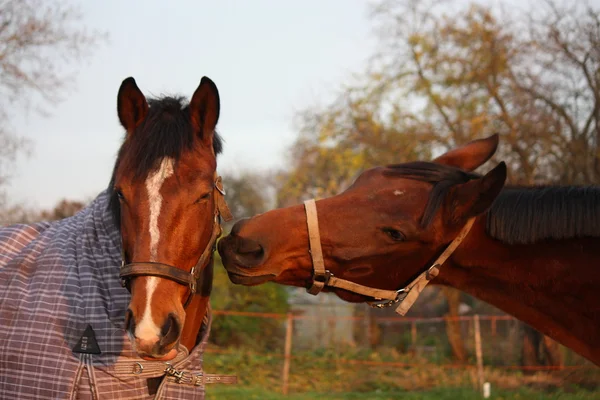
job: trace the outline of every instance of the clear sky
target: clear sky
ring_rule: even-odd
[[[50,108],[48,117],[16,109],[12,123],[17,132],[33,141],[33,154],[19,160],[9,191],[9,200],[13,203],[22,202],[33,207],[50,208],[61,199],[90,199],[106,187],[123,133],[116,112],[116,94],[123,79],[133,75],[144,94],[182,94],[190,97],[204,75],[213,79],[219,88],[221,99],[221,115],[218,129],[226,141],[224,153],[218,159],[219,171],[232,173],[248,169],[271,169],[284,165],[286,149],[294,139],[293,116],[296,110],[321,102],[353,72],[361,69],[374,46],[366,1],[351,0],[255,1],[134,1],[103,0],[96,2],[81,2],[85,26],[109,32],[110,40],[96,49],[90,60],[81,63],[75,87],[62,103]]]

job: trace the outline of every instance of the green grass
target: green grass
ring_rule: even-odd
[[[291,361],[289,381],[289,392],[300,396],[290,398],[353,398],[351,393],[361,393],[376,399],[394,398],[400,393],[429,393],[433,387],[445,388],[435,393],[438,398],[446,393],[473,388],[477,380],[474,369],[446,368],[430,364],[415,356],[396,354],[392,351],[373,351],[368,354],[341,353],[342,357],[333,351],[321,351],[305,352],[297,351]],[[600,368],[529,373],[485,367],[485,380],[491,383],[494,398],[518,398],[519,391],[528,390],[529,398],[552,399],[563,398],[600,399]],[[258,390],[257,398],[279,398],[276,393],[281,390],[283,358],[279,353],[262,354],[250,351],[232,349],[223,354],[205,353],[204,364],[207,372],[237,375],[239,382],[238,388],[215,389],[225,391],[232,390],[235,399],[235,390],[244,390],[244,396],[252,396],[253,390]],[[346,360],[365,359],[371,361],[394,361],[425,364],[412,367],[357,365],[346,362]],[[339,397],[324,397],[313,393],[320,393]],[[585,390],[596,392],[587,398]],[[585,397],[574,397],[570,393],[575,393]],[[545,392],[545,397],[534,397]],[[500,397],[509,392],[509,397]],[[346,395],[336,393],[350,393]]]
[[[380,393],[374,392],[367,393],[363,392],[333,393],[316,393],[312,392],[293,394],[285,396],[280,393],[266,390],[261,388],[252,388],[228,386],[209,386],[207,390],[207,400],[247,399],[274,400],[343,400],[394,400],[398,399],[409,400],[482,400],[481,394],[467,388],[438,388],[426,391],[400,391]],[[492,390],[491,400],[507,400],[511,399],[518,400],[597,400],[600,396],[598,391],[579,390],[572,393],[566,393],[562,391],[545,392],[528,389],[522,389],[515,391],[502,390],[496,391]]]
[[[233,399],[288,400],[333,400],[350,399],[363,400],[412,399],[459,400],[482,399],[481,394],[472,389],[478,380],[474,368],[443,368],[417,356],[399,353],[392,349],[364,352],[357,350],[334,350],[296,351],[291,361],[289,381],[289,396],[281,395],[283,357],[280,352],[262,353],[245,349],[219,349],[221,353],[207,352],[203,358],[207,373],[233,374],[238,376],[239,384],[234,386],[209,385],[206,398],[222,400]],[[491,383],[492,393],[490,399],[543,400],[600,400],[600,368],[591,367],[584,369],[527,373],[520,371],[489,367],[485,367],[485,380]],[[384,361],[393,361],[412,364],[412,367],[357,364],[350,364],[347,360]]]

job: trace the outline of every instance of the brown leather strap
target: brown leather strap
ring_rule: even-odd
[[[188,272],[167,264],[156,262],[136,262],[124,265],[124,250],[122,247],[122,263],[120,271],[120,276],[124,287],[128,287],[128,282],[130,278],[137,276],[155,276],[173,281],[189,287],[190,293],[185,303],[184,308],[188,305],[193,295],[197,292],[197,288],[201,283],[204,287],[208,283],[203,280],[203,271],[210,262],[215,249],[215,244],[222,231],[220,223],[220,218],[226,221],[230,221],[233,217],[225,200],[225,193],[222,183],[222,178],[215,173],[214,187],[215,205],[213,226],[213,230],[207,245],[192,270]]]
[[[314,270],[313,281],[311,287],[307,289],[308,293],[316,295],[324,288],[329,278],[325,269],[322,251],[319,229],[317,211],[315,201],[316,200],[312,199],[304,202],[306,212],[310,251]]]
[[[135,262],[121,266],[120,277],[125,287],[129,279],[136,276],[155,276],[173,281],[189,287],[190,293],[185,305],[187,305],[191,299],[191,295],[196,293],[198,284],[202,277],[202,272],[210,260],[214,251],[214,247],[216,240],[221,234],[221,228],[218,219],[218,211],[215,211],[215,220],[213,224],[213,231],[206,247],[196,264],[190,272],[185,271],[167,264],[156,262]]]
[[[195,265],[190,272],[190,274],[193,278],[193,285],[189,287],[193,295],[196,291],[196,283],[200,278],[203,269],[208,263],[214,251],[215,244],[217,239],[221,234],[222,230],[218,220],[219,216],[218,209],[215,213],[215,220],[213,224],[213,230],[210,238],[208,244]]]
[[[220,216],[223,220],[227,222],[233,219],[233,216],[227,204],[225,199],[226,193],[224,190],[221,176],[216,175],[215,182],[215,188],[217,192],[215,193],[216,197],[215,202],[216,200],[216,208]]]
[[[187,286],[191,285],[192,277],[190,273],[167,264],[152,262],[137,262],[128,264],[122,267],[120,273],[120,277],[123,279],[138,276],[155,276],[172,280],[180,284]]]
[[[475,218],[470,218],[466,223],[457,236],[448,246],[440,256],[436,260],[433,264],[433,266],[437,265],[438,267],[444,264],[447,260],[463,241],[466,237],[470,231],[475,221]]]
[[[457,236],[447,247],[431,266],[405,287],[396,291],[373,288],[335,277],[331,272],[325,269],[321,245],[316,204],[315,199],[304,201],[306,213],[310,250],[314,270],[312,286],[307,289],[308,293],[316,295],[326,286],[334,287],[371,297],[378,301],[368,302],[372,307],[384,308],[400,302],[395,312],[405,315],[428,283],[438,275],[440,268],[467,236],[476,218],[470,218]],[[380,300],[389,300],[384,303]]]
[[[320,237],[318,221],[318,216],[315,199],[311,199],[304,202],[306,213],[310,250],[314,271],[312,286],[307,289],[308,293],[316,295],[326,286],[330,286],[340,288],[380,300],[384,299],[389,300],[395,300],[397,296],[397,291],[371,288],[363,285],[333,276],[333,274],[325,269]]]
[[[399,302],[399,304],[395,311],[400,315],[404,316],[412,306],[422,291],[429,282],[439,274],[439,265],[438,264],[432,266],[426,271],[422,273],[406,287],[403,291],[405,294]]]
[[[386,299],[387,300],[392,300],[396,299],[398,295],[397,291],[393,290],[386,290],[373,288],[365,286],[346,280],[338,278],[332,275],[328,282],[328,286],[332,286],[350,291],[367,296],[380,300]]]
[[[421,274],[406,287],[404,291],[408,293],[406,296],[400,303],[396,309],[396,313],[404,316],[412,306],[422,291],[430,281],[438,275],[441,267],[466,237],[474,224],[475,218],[470,218],[457,236],[437,259],[429,269]]]

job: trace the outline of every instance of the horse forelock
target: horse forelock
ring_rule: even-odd
[[[192,150],[199,144],[191,124],[189,105],[186,99],[180,96],[165,96],[160,98],[148,99],[149,109],[148,114],[144,120],[132,134],[127,136],[119,150],[108,189],[110,197],[109,208],[115,222],[119,227],[120,215],[120,206],[115,191],[116,173],[118,169],[130,170],[134,180],[142,180],[160,168],[163,159],[170,158],[174,164],[175,169],[184,152]],[[223,142],[219,134],[214,131],[213,144],[213,150],[215,157],[222,152]]]

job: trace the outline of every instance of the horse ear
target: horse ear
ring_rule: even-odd
[[[465,145],[456,149],[451,150],[433,160],[433,162],[456,167],[466,171],[472,171],[474,170],[490,159],[497,149],[499,138],[498,134],[495,134],[489,137],[472,141]]]
[[[452,224],[463,224],[470,218],[475,217],[485,212],[492,204],[504,186],[507,174],[506,164],[503,161],[481,178],[471,180],[466,183],[454,186],[450,191],[446,203],[446,208],[448,211],[449,222]]]
[[[143,121],[147,114],[148,110],[148,104],[145,97],[138,87],[133,77],[129,77],[123,81],[118,92],[117,107],[118,115],[121,123],[128,133],[131,134],[139,124]]]
[[[192,125],[195,131],[206,145],[212,148],[214,133],[219,118],[220,108],[220,99],[217,87],[213,81],[207,77],[203,77],[199,86],[193,94],[190,104],[190,113]]]

